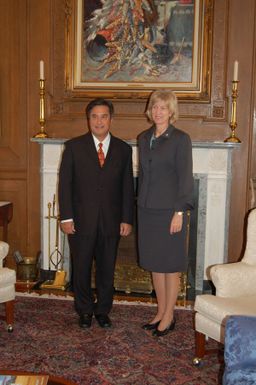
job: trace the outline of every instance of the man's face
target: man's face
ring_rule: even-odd
[[[95,106],[91,111],[89,117],[89,121],[90,129],[92,133],[99,141],[103,141],[109,132],[112,119],[111,120],[109,109],[107,106],[101,105],[103,106]]]

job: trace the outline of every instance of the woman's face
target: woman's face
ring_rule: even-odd
[[[166,126],[166,128],[169,124],[169,120],[172,114],[170,111],[166,102],[161,100],[158,100],[152,107],[152,113],[151,111],[153,122],[158,126]]]

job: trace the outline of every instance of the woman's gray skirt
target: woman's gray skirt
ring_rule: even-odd
[[[139,262],[140,266],[146,270],[153,272],[167,273],[180,272],[185,272],[187,269],[187,248],[186,244],[187,224],[187,217],[185,213],[183,215],[183,224],[181,232],[170,234],[170,227],[171,219],[174,213],[173,210],[148,209],[146,208],[138,207],[138,236]]]

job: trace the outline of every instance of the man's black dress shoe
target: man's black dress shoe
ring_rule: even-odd
[[[155,330],[158,326],[160,322],[161,321],[158,321],[154,323],[149,323],[142,325],[142,329],[147,330]]]
[[[176,322],[176,320],[174,317],[170,325],[165,329],[161,331],[156,328],[152,333],[153,336],[158,336],[156,337],[164,336],[170,332],[168,331],[170,331],[174,330]]]
[[[92,323],[92,314],[82,314],[84,315],[80,315],[79,324],[80,327],[83,328],[90,328]]]
[[[103,328],[110,328],[112,325],[110,318],[109,319],[108,315],[102,314],[95,314],[95,317],[98,322],[99,326]]]

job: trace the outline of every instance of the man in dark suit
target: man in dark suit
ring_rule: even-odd
[[[113,286],[115,263],[120,236],[126,236],[130,234],[132,228],[134,197],[132,166],[132,150],[128,144],[110,134],[110,128],[114,110],[111,102],[104,99],[95,99],[87,105],[86,112],[90,131],[84,135],[74,138],[66,142],[59,173],[59,204],[61,228],[64,233],[68,234],[71,253],[73,260],[73,284],[75,300],[75,308],[80,318],[79,323],[81,327],[86,328],[91,326],[93,313],[101,327],[111,327],[111,321],[108,315],[111,309],[113,300]],[[95,258],[96,274],[97,302],[94,302],[94,296],[91,287],[91,274],[93,258]]]

